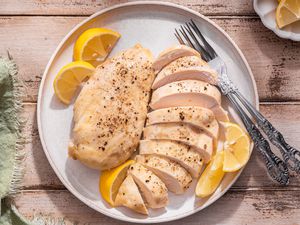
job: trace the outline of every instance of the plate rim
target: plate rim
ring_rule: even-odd
[[[57,54],[60,50],[64,43],[68,40],[71,35],[75,32],[83,25],[89,21],[100,15],[113,10],[120,8],[129,6],[144,5],[153,5],[157,6],[161,5],[163,6],[175,8],[181,10],[186,11],[204,20],[216,28],[220,32],[224,35],[237,52],[241,58],[250,76],[252,82],[255,99],[255,108],[259,111],[259,98],[256,83],[251,69],[244,55],[240,49],[228,34],[218,25],[213,21],[207,17],[198,12],[181,5],[169,2],[155,1],[136,1],[118,4],[101,10],[96,12],[90,16],[79,23],[68,32],[60,42],[55,50],[51,56],[47,64],[39,87],[37,103],[37,122],[39,135],[43,150],[46,156],[49,163],[54,171],[56,175],[67,189],[77,198],[86,205],[94,210],[112,218],[128,222],[137,223],[158,223],[172,221],[184,218],[198,212],[204,209],[200,207],[178,215],[176,216],[162,218],[158,219],[154,217],[152,218],[147,217],[147,220],[140,219],[134,218],[128,216],[120,217],[114,213],[110,213],[104,210],[97,208],[95,204],[91,201],[86,200],[80,193],[71,186],[69,186],[67,181],[62,176],[52,160],[48,150],[45,142],[42,128],[41,117],[42,91],[43,92],[45,80],[51,66]],[[219,196],[212,202],[205,207],[205,208],[216,202],[220,198],[221,198],[236,181],[240,176],[244,168],[240,170],[232,181],[230,185],[223,189]],[[253,152],[253,147],[251,152]]]

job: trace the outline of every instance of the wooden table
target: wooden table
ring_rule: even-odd
[[[7,50],[19,65],[19,78],[25,83],[26,93],[24,97],[24,116],[28,119],[24,133],[30,142],[25,146],[28,156],[26,160],[26,171],[21,193],[15,197],[15,203],[21,213],[28,217],[40,214],[60,218],[79,224],[127,224],[122,222],[109,218],[87,207],[68,192],[53,172],[43,152],[39,138],[36,121],[36,103],[39,84],[45,67],[53,51],[64,36],[77,24],[88,16],[101,9],[118,3],[127,2],[123,0],[74,0],[70,1],[52,0],[0,0],[0,55],[6,55]],[[241,1],[233,0],[173,0],[172,2],[184,5],[209,17],[223,28],[233,39],[241,49],[249,62],[256,80],[261,103],[259,109],[286,135],[288,142],[300,148],[300,43],[281,39],[264,27],[252,8],[252,1],[246,0]],[[264,164],[258,154],[254,152],[249,163],[241,176],[234,186],[218,201],[206,209],[194,215],[170,224],[267,224],[300,224],[300,178],[293,176],[288,187],[279,186],[271,181],[267,176]]]

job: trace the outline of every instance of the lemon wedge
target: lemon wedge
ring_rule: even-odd
[[[300,20],[300,0],[281,0],[276,10],[276,21],[279,28],[282,28],[290,24]]]
[[[120,186],[124,180],[126,176],[128,167],[136,161],[133,160],[128,160],[128,161],[117,167],[113,169],[104,171],[101,173],[99,183],[99,189],[101,194],[105,201],[106,201],[112,206],[114,206],[114,201],[117,194]]]
[[[225,129],[225,133],[224,154],[223,171],[226,172],[233,172],[238,170],[245,166],[250,156],[250,141],[248,135],[242,130],[240,126],[234,123],[229,123],[221,122],[221,124]]]
[[[95,69],[92,65],[86,62],[80,61],[76,61],[68,64],[63,67],[58,73],[53,83],[54,89],[56,95],[63,103],[68,104],[70,103],[78,86],[79,86],[81,82],[90,77],[93,73]]]
[[[95,67],[102,63],[106,58],[120,37],[120,34],[112,30],[104,28],[91,28],[82,33],[75,43],[74,47],[73,56],[74,60],[79,60],[86,61],[95,66]]]
[[[205,169],[200,178],[198,181],[196,188],[196,196],[199,197],[203,198],[213,194],[219,185],[224,175],[225,174],[223,170],[224,152],[220,150],[213,158]]]

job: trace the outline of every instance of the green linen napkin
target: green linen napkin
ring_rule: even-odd
[[[21,106],[19,98],[20,92],[19,86],[15,79],[17,72],[16,65],[12,61],[0,58],[0,154],[0,197],[1,199],[9,194],[15,193],[18,189],[22,177],[24,153],[23,147],[24,141],[21,135],[20,131],[22,128],[22,123],[18,117],[18,113],[20,112]]]
[[[25,154],[24,148],[25,140],[22,134],[22,130],[25,123],[24,119],[20,119],[20,113],[22,109],[21,101],[22,85],[18,82],[17,75],[18,72],[16,64],[10,59],[5,59],[0,57],[0,225],[65,225],[64,219],[60,219],[48,217],[44,217],[40,215],[35,215],[32,221],[26,220],[18,211],[14,205],[11,197],[19,191],[23,177]]]
[[[19,115],[21,108],[20,96],[21,90],[21,86],[16,78],[17,72],[16,64],[11,60],[0,58],[0,198],[1,202],[0,209],[0,225],[24,225],[31,224],[21,217],[16,209],[11,203],[9,196],[15,194],[19,189],[23,175],[24,159],[25,159],[24,146],[25,141],[21,133],[22,127],[24,123],[20,120]]]

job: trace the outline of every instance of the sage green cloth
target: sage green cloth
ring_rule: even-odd
[[[24,163],[25,156],[24,151],[24,146],[25,142],[21,133],[24,122],[20,118],[21,107],[20,96],[22,92],[21,86],[17,80],[17,66],[12,60],[6,59],[0,57],[0,225],[65,225],[64,219],[58,218],[44,217],[41,215],[35,215],[32,221],[26,220],[18,211],[14,205],[11,196],[19,191],[23,175]]]
[[[32,223],[23,218],[23,216],[19,214],[19,213],[15,207],[4,201],[2,205],[2,209],[1,213],[0,222],[1,225],[33,225]]]
[[[27,221],[18,213],[16,208],[11,203],[9,196],[17,192],[22,179],[23,163],[24,157],[23,146],[24,142],[20,131],[22,127],[22,123],[18,117],[21,107],[19,99],[20,91],[20,87],[16,79],[17,71],[16,65],[11,60],[0,58],[0,202],[1,200],[0,221],[0,225],[27,225],[32,224]]]
[[[15,160],[17,152],[17,143],[19,136],[19,122],[17,117],[18,111],[18,101],[16,95],[17,90],[15,90],[14,85],[14,80],[12,74],[16,74],[16,67],[14,63],[8,60],[0,58],[0,63],[0,153],[0,198],[2,199],[10,193],[12,187],[10,185],[13,180],[14,172],[14,167],[17,166]]]

